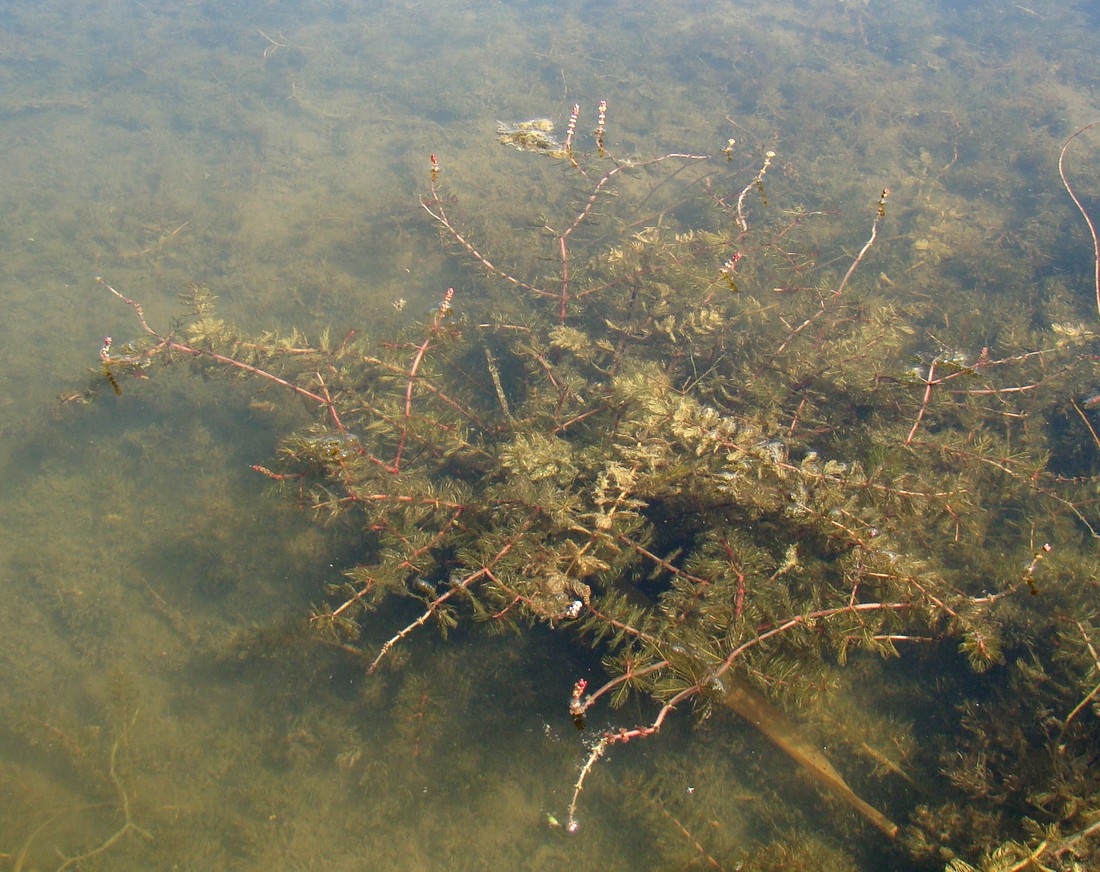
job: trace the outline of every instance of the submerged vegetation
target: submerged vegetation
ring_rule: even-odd
[[[776,200],[768,174],[779,157],[766,148],[747,154],[732,140],[713,157],[673,153],[652,159],[622,158],[606,145],[602,104],[591,153],[574,141],[578,108],[551,161],[528,160],[572,190],[573,206],[477,219],[463,215],[464,194],[447,190],[447,155],[432,156],[423,207],[471,273],[395,338],[247,336],[218,317],[212,290],[196,285],[186,294],[188,316],[170,333],[149,325],[138,301],[106,285],[134,309],[147,337],[120,348],[105,344],[95,389],[142,391],[127,378],[179,360],[202,372],[243,375],[311,408],[312,424],[284,438],[277,462],[254,467],[323,519],[344,518],[360,559],[318,596],[312,633],[371,673],[392,667],[427,633],[473,622],[497,633],[548,627],[598,656],[603,668],[559,690],[562,717],[583,730],[571,802],[550,819],[573,832],[584,824],[583,790],[601,779],[601,759],[614,745],[648,741],[673,719],[694,718],[709,755],[722,753],[712,740],[732,727],[718,712],[737,711],[823,787],[896,842],[882,848],[918,868],[1071,869],[1097,862],[1100,788],[1092,771],[1100,674],[1096,547],[1100,446],[1095,411],[1097,318],[1054,281],[1028,310],[1006,298],[975,319],[968,299],[935,300],[918,286],[928,264],[952,244],[948,216],[906,246],[892,233],[889,190],[868,191],[865,215],[825,216]],[[761,842],[749,848],[709,826],[714,807],[677,808],[677,772],[664,768],[654,782],[622,785],[629,809],[666,835],[662,855],[731,869],[850,868],[846,859],[770,798],[755,830]],[[383,627],[371,615],[390,599],[414,606],[407,623]],[[861,826],[837,806],[835,827]]]
[[[1058,183],[1058,148],[1076,125],[1100,116],[1095,3],[882,2],[716,3],[469,2],[125,3],[8,2],[0,41],[4,158],[0,545],[5,703],[0,726],[0,869],[400,869],[713,868],[912,869],[1094,866],[1095,640],[1091,478],[1097,469],[1094,361],[1097,316],[1087,227]],[[507,474],[525,471],[527,445],[553,453],[543,467],[583,488],[595,431],[532,432],[530,383],[516,327],[582,344],[544,353],[555,374],[578,369],[584,340],[624,326],[594,292],[566,306],[491,276],[419,203],[417,192],[495,266],[543,291],[560,291],[558,231],[580,212],[609,163],[591,137],[599,96],[609,99],[606,147],[620,162],[680,151],[718,156],[617,173],[567,243],[573,291],[595,286],[606,259],[645,241],[656,258],[684,232],[736,235],[728,207],[776,151],[762,186],[745,194],[746,241],[665,269],[673,294],[718,277],[717,303],[730,314],[718,367],[690,355],[655,362],[732,393],[699,400],[722,417],[779,404],[787,464],[863,461],[884,482],[936,439],[1006,411],[1034,443],[983,448],[988,481],[931,506],[883,507],[881,529],[896,537],[929,524],[930,570],[975,597],[996,594],[998,577],[1025,583],[986,606],[1001,658],[975,673],[954,624],[886,633],[897,654],[786,649],[832,631],[807,623],[766,638],[664,718],[660,735],[604,744],[578,794],[576,835],[565,834],[576,778],[602,737],[652,726],[666,697],[643,682],[675,673],[679,661],[592,695],[629,668],[626,649],[581,633],[585,589],[560,578],[562,619],[533,621],[522,603],[494,621],[478,621],[461,593],[446,635],[430,620],[393,644],[368,677],[380,648],[448,589],[443,570],[416,576],[337,633],[318,630],[358,589],[345,570],[377,564],[387,536],[353,506],[308,508],[331,468],[368,452],[392,466],[395,446],[332,418],[319,383],[344,368],[360,393],[402,416],[410,369],[447,287],[456,293],[418,368],[407,446],[391,491],[425,467],[421,419],[439,416],[442,365],[468,365],[470,378],[450,398],[485,412],[481,424],[515,428]],[[774,372],[728,377],[735,363],[774,348],[822,302],[828,307],[775,361],[778,369],[817,351],[818,336],[843,333],[833,293],[869,237],[883,185],[891,187],[877,235],[839,299],[891,305],[882,322],[912,330],[885,359],[873,348],[846,368],[880,367],[874,389],[846,393],[830,371],[773,399]],[[998,373],[972,362],[1052,349],[1055,355],[1000,367],[1055,375],[1028,396],[988,395],[985,410],[956,409],[957,393]],[[681,571],[705,517],[673,514],[690,496],[641,506],[654,553]],[[1062,166],[1087,212],[1100,215],[1100,129],[1073,139]],[[647,557],[633,579],[583,579],[595,607],[611,583],[650,609],[672,580]],[[175,348],[125,364],[150,348],[132,311],[91,280],[97,274],[143,305],[150,327],[202,356]],[[751,566],[745,580],[764,587],[792,544],[741,523],[771,554],[771,573]],[[91,362],[95,404],[51,406]],[[1002,498],[995,481],[1016,458],[1031,464]],[[472,464],[462,457],[431,475],[470,484]],[[903,426],[878,454],[865,435],[900,419]],[[666,342],[675,356],[696,343],[678,320]],[[949,512],[991,525],[955,538]],[[584,98],[571,149],[565,151],[570,104]],[[605,389],[594,369],[579,373],[590,399]],[[778,249],[753,247],[797,217]],[[227,360],[285,377],[301,394]],[[431,151],[440,159],[437,194],[429,192]],[[466,441],[497,451],[470,423]],[[781,652],[814,665],[764,663]],[[953,458],[926,473],[950,479]],[[803,581],[789,569],[770,584]]]

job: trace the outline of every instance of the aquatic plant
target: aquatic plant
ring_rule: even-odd
[[[468,281],[441,294],[438,306],[396,338],[246,336],[217,317],[211,290],[196,285],[185,296],[189,316],[171,333],[154,329],[136,300],[102,282],[133,310],[147,337],[120,350],[105,342],[96,379],[118,391],[153,364],[188,361],[196,370],[253,377],[312,408],[312,426],[284,438],[277,463],[254,467],[319,516],[353,518],[363,560],[329,588],[310,619],[317,634],[375,673],[431,624],[443,632],[470,620],[496,632],[548,625],[600,656],[606,675],[562,689],[562,710],[588,738],[563,827],[577,830],[581,793],[609,748],[656,735],[676,712],[734,710],[885,835],[898,834],[893,816],[904,813],[901,844],[918,863],[980,857],[1026,842],[1034,862],[1091,850],[1100,789],[1074,761],[1096,752],[1086,717],[1096,698],[1096,487],[1100,453],[1092,378],[1097,331],[1064,295],[1024,314],[1006,302],[980,338],[954,328],[953,305],[907,288],[908,256],[925,257],[923,248],[878,251],[890,204],[886,187],[868,191],[866,216],[844,216],[843,227],[803,208],[778,209],[767,194],[776,151],[764,147],[743,158],[732,139],[712,157],[674,152],[649,159],[619,158],[605,144],[607,107],[601,103],[591,155],[576,143],[577,106],[560,143],[541,120],[506,128],[540,133],[532,149],[577,185],[577,205],[560,219],[539,218],[536,237],[546,256],[525,272],[513,266],[530,237],[480,239],[443,185],[446,159],[431,155],[423,207],[470,270]],[[823,730],[841,752],[938,795],[912,812],[891,793],[891,817],[851,786],[815,746]],[[589,731],[592,712],[634,696],[652,701],[649,720]],[[391,598],[418,602],[415,618],[378,638],[370,614]],[[868,670],[861,716],[834,719],[853,662]],[[863,228],[859,243],[822,267],[806,239],[836,243],[853,221]],[[674,841],[688,832],[701,857],[718,863],[686,823],[665,808]],[[875,715],[877,697],[922,726],[919,744],[902,721]],[[745,868],[769,868],[766,852],[738,856]],[[1028,808],[1034,829],[1002,811],[1009,805]],[[818,856],[809,835],[787,858]],[[887,662],[901,656],[928,668],[905,670]]]

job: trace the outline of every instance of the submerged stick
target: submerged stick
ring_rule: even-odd
[[[800,729],[784,714],[743,681],[726,679],[727,689],[724,700],[729,708],[748,721],[779,748],[793,759],[820,784],[847,803],[865,819],[890,838],[896,838],[898,826],[856,794],[820,751],[805,737]]]

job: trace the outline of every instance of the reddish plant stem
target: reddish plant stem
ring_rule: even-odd
[[[569,301],[603,289],[620,280],[576,293],[570,293],[571,270],[567,240],[576,229],[590,216],[601,193],[616,175],[624,170],[642,168],[655,165],[671,159],[679,159],[693,161],[710,159],[705,155],[671,153],[636,163],[619,163],[603,175],[595,184],[586,203],[565,230],[558,232],[549,227],[545,228],[556,234],[560,271],[559,290],[554,292],[533,285],[498,267],[476,248],[452,223],[447,213],[437,187],[438,172],[438,161],[433,161],[430,182],[431,199],[427,201],[421,200],[421,205],[468,254],[486,270],[513,285],[529,292],[534,296],[555,298],[559,301],[558,310],[559,319],[564,322],[567,316]]]
[[[740,619],[742,615],[746,592],[746,576],[738,559],[736,554],[726,538],[724,536],[721,543],[729,562],[730,569],[737,575],[738,581],[738,588],[735,601],[735,619]]]
[[[632,789],[648,804],[673,826],[681,835],[692,846],[699,856],[697,859],[703,859],[709,867],[724,872],[724,868],[715,858],[710,855],[697,838],[662,802],[646,793],[641,786],[628,784],[628,788]],[[689,868],[694,865],[695,861],[693,861],[683,868]],[[712,823],[717,826],[717,821]]]
[[[531,525],[539,512],[536,508],[527,518],[513,537],[481,568],[469,574],[459,582],[452,583],[451,588],[430,602],[424,612],[417,618],[384,643],[380,650],[368,667],[368,673],[373,673],[381,661],[394,646],[428,621],[446,602],[459,593],[467,591],[476,582],[491,575],[491,568],[507,555]]]
[[[577,704],[577,709],[581,715],[601,697],[618,686],[631,680],[662,669],[670,665],[669,660],[662,660],[637,670],[629,669],[624,673],[608,681],[602,686],[585,697]]]
[[[407,719],[415,722],[413,754],[414,759],[418,758],[420,754],[424,722],[427,704],[429,700],[429,694],[425,691],[422,696],[416,711]]]
[[[1050,490],[1039,485],[1038,478],[1040,470],[1036,469],[1018,471],[1012,467],[1017,464],[1011,457],[995,458],[987,457],[974,452],[948,445],[924,442],[916,440],[913,445],[948,454],[957,454],[993,467],[1024,483],[1036,493],[1048,498],[1068,509],[1083,525],[1094,539],[1100,539],[1100,534],[1084,514],[1078,505]]]
[[[576,812],[585,781],[595,765],[612,745],[650,736],[659,732],[667,719],[680,704],[704,691],[708,686],[720,684],[722,677],[745,652],[773,637],[798,627],[846,614],[874,611],[907,609],[913,606],[908,602],[871,602],[821,610],[788,618],[733,648],[720,665],[705,676],[703,680],[677,693],[664,703],[652,722],[647,725],[604,732],[592,747],[575,782],[572,798],[568,811],[567,832],[576,832],[579,827]]]
[[[554,427],[550,432],[555,435],[580,422],[591,416],[608,410],[608,406],[602,405],[577,415],[571,419],[560,424]]]
[[[470,242],[463,236],[451,222],[445,210],[436,186],[437,173],[433,173],[431,183],[431,204],[422,200],[421,204],[425,211],[443,227],[451,237],[464,247],[471,257],[490,273],[537,296],[554,297],[553,293],[526,283],[496,266],[490,261]]]
[[[416,572],[420,572],[420,567],[413,561],[430,551],[442,542],[455,527],[465,508],[460,506],[454,511],[449,519],[442,524],[440,528],[428,543],[419,548],[412,550],[397,566],[398,570],[408,570]]]
[[[375,589],[375,579],[372,577],[365,582],[362,588],[346,601],[331,612],[329,616],[335,618],[361,600]]]
[[[408,437],[412,414],[412,405],[414,389],[418,382],[418,371],[432,342],[442,331],[442,323],[450,311],[454,294],[454,288],[448,288],[432,320],[428,334],[417,349],[409,369],[401,374],[407,379],[400,437],[394,459],[389,465],[376,460],[386,471],[395,474],[399,473]],[[460,406],[425,381],[419,380],[447,403],[476,422],[474,418]],[[374,358],[365,357],[363,361],[374,363],[396,371],[400,370]]]
[[[736,203],[737,222],[743,232],[747,232],[748,228],[747,221],[744,216],[744,201],[749,192],[754,188],[762,190],[763,186],[763,179],[768,170],[775,155],[775,151],[768,151],[765,156],[765,159],[756,177],[745,186],[738,196]]]
[[[877,238],[878,227],[881,221],[885,216],[885,202],[890,193],[889,188],[884,188],[881,193],[878,205],[878,211],[875,219],[872,224],[870,236],[849,267],[841,282],[832,296],[836,297],[841,296],[854,273]]]
[[[888,188],[884,188],[879,198],[876,215],[872,223],[871,231],[868,239],[852,262],[837,288],[832,295],[822,301],[818,310],[793,329],[762,366],[757,370],[755,377],[759,376],[771,363],[783,353],[793,340],[827,311],[826,303],[837,299],[842,296],[850,280],[877,238],[878,228],[885,215],[885,202],[890,192]]]
[[[943,362],[938,356],[929,364],[927,374],[923,380],[925,389],[916,419],[904,443],[908,446],[912,443],[929,406],[933,387],[941,386],[960,376],[971,376],[987,368],[1012,363],[1018,363],[1032,357],[1041,357],[1048,352],[1040,350],[997,360],[989,359],[988,348],[983,348],[980,358],[972,365],[953,370],[944,375],[935,376],[936,366]],[[971,396],[996,396],[1033,391],[1072,370],[1074,364],[1068,364],[1053,372],[1049,373],[1032,383],[999,387],[953,389],[948,391],[949,395],[958,397]]]
[[[1077,129],[1064,142],[1059,155],[1058,164],[1059,175],[1067,192],[1082,215],[1089,229],[1094,249],[1094,276],[1095,298],[1097,306],[1098,315],[1100,315],[1100,240],[1093,222],[1091,218],[1070,185],[1064,169],[1064,162],[1069,146],[1075,139],[1094,127],[1100,124],[1100,120],[1096,120]]]
[[[412,379],[429,391],[434,394],[442,401],[483,431],[487,429],[483,422],[472,412],[463,406],[421,376],[418,380],[414,372]],[[409,371],[401,368],[375,357],[366,356],[362,358],[364,362],[372,364],[405,378],[409,378]]]
[[[336,409],[328,388],[324,380],[319,371],[315,371],[314,373],[320,385],[324,395],[325,403],[336,426],[340,433],[346,435],[347,432]]]
[[[933,360],[929,365],[928,372],[925,382],[925,389],[922,401],[917,416],[907,437],[904,443],[907,446],[911,444],[923,418],[930,400],[933,385],[939,383],[934,379],[934,374],[937,361]]]
[[[312,400],[332,410],[331,401],[322,396],[287,381],[267,371],[210,350],[196,348],[176,342],[157,333],[148,323],[140,304],[119,292],[100,277],[96,277],[96,281],[117,297],[133,308],[143,329],[158,341],[158,345],[149,351],[131,358],[112,358],[112,362],[133,363],[153,356],[163,350],[169,349],[200,357],[207,357],[224,364],[236,367],[252,374],[271,381]]]
[[[637,628],[614,619],[609,616],[604,614],[590,604],[586,607],[588,612],[609,626],[622,631],[640,640],[645,641],[659,650],[664,643],[663,641]]]
[[[710,586],[712,582],[708,579],[692,575],[684,571],[650,551],[625,535],[619,534],[617,537],[619,541],[627,545],[638,553],[652,561],[668,572],[702,587]]]

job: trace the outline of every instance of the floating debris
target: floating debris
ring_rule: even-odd
[[[545,117],[516,123],[498,122],[497,131],[498,141],[522,151],[532,152],[555,158],[567,158],[569,153],[566,147],[553,134],[553,122]]]

